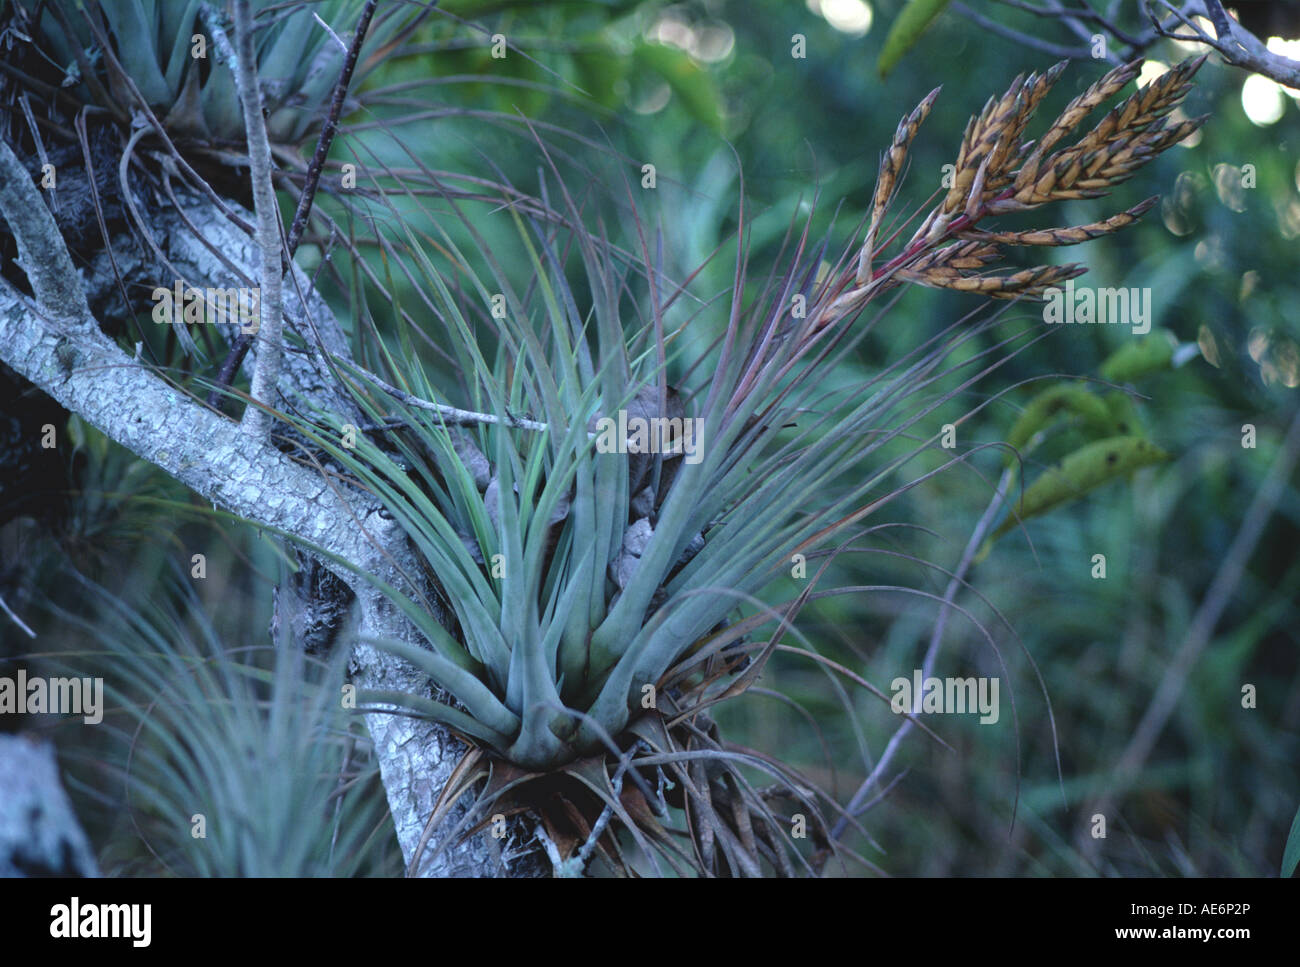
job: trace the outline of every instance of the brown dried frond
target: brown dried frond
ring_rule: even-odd
[[[995,244],[991,244],[986,240],[971,240],[935,249],[924,254],[907,267],[908,271],[915,272],[939,268],[963,269],[978,268],[999,257],[1000,253]]]
[[[1152,196],[1141,203],[1102,221],[1080,226],[1055,228],[1032,231],[989,232],[977,230],[959,233],[959,238],[997,245],[1054,247],[1077,244],[1118,232],[1139,219],[1156,204],[1159,196]]]
[[[1046,289],[1086,273],[1086,266],[1073,263],[1060,266],[1037,266],[1004,276],[986,275],[964,275],[943,267],[921,271],[905,270],[898,272],[900,278],[928,287],[983,294],[996,299],[1040,298]]]
[[[980,115],[968,123],[955,167],[954,182],[940,209],[942,213],[969,212],[975,205],[995,195],[1012,182],[1014,166],[1025,149],[1020,140],[1036,108],[1058,80],[1066,65],[1063,60],[1043,74],[1017,77],[1001,99],[989,101]]]
[[[1039,140],[1017,174],[1014,185],[1018,192],[1035,179],[1046,154],[1079,125],[1086,116],[1120,90],[1140,73],[1143,61],[1139,59],[1113,69],[1075,98],[1070,103]]]
[[[881,161],[873,199],[871,220],[859,258],[857,280],[859,284],[870,280],[870,264],[876,238],[883,218],[896,193],[909,147],[921,125],[928,115],[942,88],[934,88],[917,106],[911,113],[900,121],[891,144]]]
[[[1062,124],[1069,119],[1075,126],[1083,116],[1072,111],[1078,98],[1051,127],[1056,140],[1044,138],[1019,170],[1014,183],[1013,204],[1026,208],[1069,198],[1090,197],[1127,179],[1135,169],[1197,130],[1205,117],[1173,123],[1168,116],[1190,89],[1190,79],[1205,61],[1204,56],[1178,64],[1117,106],[1077,143],[1046,158],[1043,153],[1071,130]],[[993,212],[1016,210],[1012,204],[1001,203]],[[1140,68],[1140,60],[1124,66]]]
[[[1042,75],[1032,74],[1025,82],[1018,100],[1019,109],[991,154],[988,173],[984,187],[987,195],[995,194],[1010,184],[1014,176],[1013,168],[1028,146],[1021,144],[1020,140],[1027,125],[1038,105],[1052,88],[1068,63],[1062,60]]]
[[[1207,55],[1180,63],[1156,78],[1107,114],[1088,137],[1103,141],[1119,131],[1138,131],[1161,119],[1179,103],[1190,89],[1190,78],[1203,63]]]
[[[1022,140],[1031,116],[1063,73],[1063,62],[1042,73],[1016,78],[1002,96],[991,98],[966,126],[948,192],[896,255],[873,267],[878,229],[895,195],[908,149],[938,92],[932,92],[899,126],[880,166],[867,237],[856,264],[820,282],[795,352],[803,352],[835,323],[853,315],[878,294],[905,282],[984,294],[999,299],[1041,297],[1044,290],[1086,271],[1080,265],[1038,266],[1009,274],[982,274],[1003,255],[1001,246],[1057,247],[1076,244],[1115,233],[1136,221],[1156,203],[1154,198],[1108,218],[1083,225],[1023,231],[988,231],[979,224],[989,217],[1033,209],[1050,202],[1103,196],[1161,153],[1194,133],[1207,119],[1174,120],[1170,114],[1184,98],[1205,57],[1182,62],[1124,100],[1072,145],[1057,149],[1063,140],[1076,134],[1086,117],[1138,76],[1143,62],[1139,60],[1112,69],[1071,101],[1037,142]]]
[[[982,194],[987,184],[987,175],[981,179],[980,170],[996,172],[999,164],[1003,163],[1016,135],[1017,124],[1022,131],[1028,115],[1024,115],[1025,103],[1021,96],[1026,81],[1022,74],[1014,80],[1004,95],[999,100],[990,99],[982,112],[968,123],[958,155],[951,188],[940,208],[941,212],[947,214],[962,210],[972,196]]]

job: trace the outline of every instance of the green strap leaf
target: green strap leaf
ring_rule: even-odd
[[[981,559],[992,542],[1024,521],[1041,515],[1059,505],[1079,498],[1105,483],[1143,467],[1170,460],[1170,455],[1145,438],[1134,436],[1124,436],[1095,441],[1070,454],[1059,464],[1049,469],[1027,488],[1014,514],[1010,515],[992,534],[980,555]]]
[[[667,83],[673,94],[679,97],[687,113],[719,134],[723,128],[721,100],[709,74],[686,53],[670,46],[654,43],[641,43],[635,48],[634,57],[637,64],[659,75]]]
[[[932,22],[948,4],[950,0],[911,0],[893,22],[876,66],[882,78],[899,62],[904,54],[913,47]]]
[[[1103,379],[1117,383],[1131,382],[1151,373],[1171,368],[1178,340],[1168,330],[1158,330],[1133,340],[1109,356],[1100,367],[1099,374]]]
[[[1128,393],[1123,391],[1112,391],[1105,396],[1105,403],[1117,435],[1127,436],[1134,435],[1142,435],[1142,422],[1136,406]]]
[[[1096,435],[1109,437],[1120,433],[1111,411],[1101,398],[1089,390],[1071,383],[1052,386],[1034,397],[1020,415],[1009,434],[1006,442],[1018,451],[1024,451],[1038,433],[1044,429],[1059,416],[1070,413],[1080,417],[1085,426]],[[1015,462],[1016,453],[1008,453],[1008,464]]]

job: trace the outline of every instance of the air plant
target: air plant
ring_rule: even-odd
[[[336,700],[342,653],[329,662],[307,656],[287,632],[276,648],[268,644],[234,647],[224,642],[187,577],[163,574],[164,597],[153,586],[148,599],[114,592],[78,576],[86,611],[77,614],[52,605],[59,617],[79,633],[80,647],[45,659],[60,674],[101,677],[105,686],[104,745],[75,772],[92,781],[130,835],[105,855],[108,871],[187,876],[351,876],[373,871],[390,817],[366,785],[377,782],[377,771],[362,753],[364,742],[355,722]],[[88,759],[83,750],[72,750],[73,761]]]
[[[146,105],[160,119],[174,138],[187,140],[191,149],[217,151],[244,142],[244,122],[230,65],[235,62],[231,26],[220,4],[197,0],[133,0],[105,3],[41,2],[14,0],[15,27],[41,37],[42,55],[64,73],[62,86],[67,96],[109,112],[121,123],[130,124],[132,105]],[[310,5],[316,18],[306,15],[300,4],[255,0],[252,5],[259,29],[256,53],[271,142],[277,146],[296,147],[320,122],[334,88],[347,49],[318,24],[336,22],[355,5],[346,0],[326,0]],[[357,70],[358,83],[386,55],[399,32],[409,27],[411,9],[398,6],[382,11],[370,31],[371,52]]]
[[[1018,79],[967,124],[947,193],[909,238],[883,232],[912,141],[939,93],[931,93],[902,121],[881,163],[864,239],[827,266],[828,241],[813,245],[807,227],[791,236],[788,256],[750,299],[743,210],[727,322],[702,355],[686,334],[707,326],[707,312],[673,323],[683,289],[666,281],[638,222],[648,319],[632,324],[625,274],[613,246],[583,229],[582,209],[562,183],[554,209],[522,211],[513,192],[498,200],[516,227],[517,246],[507,257],[453,198],[449,209],[477,250],[466,253],[445,225],[428,241],[404,226],[406,264],[463,374],[466,410],[453,408],[418,364],[394,359],[394,386],[356,367],[340,367],[374,426],[393,431],[344,443],[347,427],[294,420],[299,430],[377,495],[405,530],[427,566],[405,589],[387,589],[431,646],[377,642],[425,670],[444,695],[366,694],[367,705],[437,719],[474,745],[443,799],[449,804],[490,773],[476,816],[511,806],[536,812],[557,872],[579,868],[597,847],[617,869],[625,865],[610,817],[675,865],[714,875],[817,868],[831,846],[823,813],[839,808],[780,762],[722,741],[705,710],[746,691],[787,637],[834,555],[785,604],[768,604],[793,560],[839,545],[892,498],[918,481],[890,489],[882,484],[938,437],[929,414],[998,365],[1002,344],[977,350],[961,365],[944,368],[950,354],[986,330],[988,322],[953,325],[861,386],[826,389],[823,379],[864,334],[852,323],[870,303],[907,282],[1009,299],[1034,299],[1086,270],[1076,263],[999,271],[1007,247],[1040,248],[1074,244],[1114,233],[1142,217],[1155,199],[1089,225],[1014,231],[991,227],[988,221],[1064,200],[1100,197],[1205,121],[1170,118],[1204,58],[1176,66],[1124,100],[1080,137],[1082,121],[1138,75],[1140,61],[1116,67],[1074,99],[1036,142],[1024,139],[1031,118],[1066,66]],[[669,802],[685,807],[690,847],[664,824]],[[804,818],[818,848],[808,857],[790,834]],[[668,427],[657,448],[622,427]],[[962,385],[932,400],[924,390],[959,372]],[[746,778],[756,769],[776,782],[758,790]],[[897,450],[913,433],[925,442]]]

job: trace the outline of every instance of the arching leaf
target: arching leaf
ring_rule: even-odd
[[[911,49],[936,17],[948,4],[949,0],[911,0],[894,21],[887,37],[877,65],[882,78],[889,73],[907,51]]]

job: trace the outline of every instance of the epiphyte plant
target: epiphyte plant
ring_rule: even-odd
[[[642,326],[625,325],[614,258],[579,227],[560,242],[554,224],[581,225],[581,212],[563,189],[563,207],[544,219],[516,214],[519,260],[531,268],[526,292],[497,270],[468,284],[482,301],[503,292],[513,325],[495,330],[501,349],[494,366],[472,351],[473,394],[495,418],[470,428],[448,425],[436,411],[368,393],[358,397],[372,420],[394,419],[409,429],[399,460],[369,442],[350,452],[319,433],[316,440],[377,493],[413,539],[454,618],[455,635],[424,603],[395,596],[434,648],[388,645],[421,667],[457,701],[443,705],[422,696],[368,696],[444,722],[474,739],[490,756],[536,776],[566,769],[581,776],[598,761],[622,776],[646,762],[651,775],[671,761],[674,778],[714,807],[721,796],[762,834],[748,863],[772,860],[785,833],[771,810],[734,771],[755,756],[723,752],[699,775],[691,752],[714,741],[700,726],[704,709],[750,686],[812,594],[820,571],[791,602],[759,606],[794,557],[834,546],[902,488],[868,499],[918,448],[865,473],[869,458],[921,428],[937,404],[919,392],[942,375],[944,359],[980,328],[955,329],[867,384],[825,393],[819,380],[853,342],[853,320],[879,295],[907,282],[1010,299],[1033,298],[1085,270],[1075,263],[996,272],[1006,248],[1071,245],[1117,232],[1149,210],[1154,200],[1087,225],[1017,231],[991,229],[987,220],[1065,200],[1100,197],[1204,122],[1169,118],[1203,59],[1178,65],[1120,103],[1078,138],[1082,120],[1136,77],[1141,63],[1118,66],[1077,96],[1036,142],[1024,138],[1030,119],[1066,66],[1018,79],[968,123],[950,189],[909,238],[881,235],[912,141],[939,93],[934,92],[903,120],[881,164],[865,237],[826,269],[827,247],[797,232],[785,261],[746,302],[749,266],[739,257],[726,324],[704,358],[682,358],[686,327],[707,325],[700,315],[673,329],[664,311],[677,293],[648,290],[657,303]],[[697,464],[673,454],[618,457],[593,446],[594,421],[628,411],[641,417],[698,419],[705,444]],[[452,338],[472,339],[466,310],[440,276],[428,276]],[[567,279],[562,244],[577,249],[592,304],[583,309]],[[434,399],[437,390],[415,372],[410,383],[413,398]],[[534,415],[540,426],[521,429],[511,416]],[[695,377],[669,386],[670,366]],[[753,640],[764,624],[775,627],[766,640]],[[808,788],[785,774],[790,790]]]

